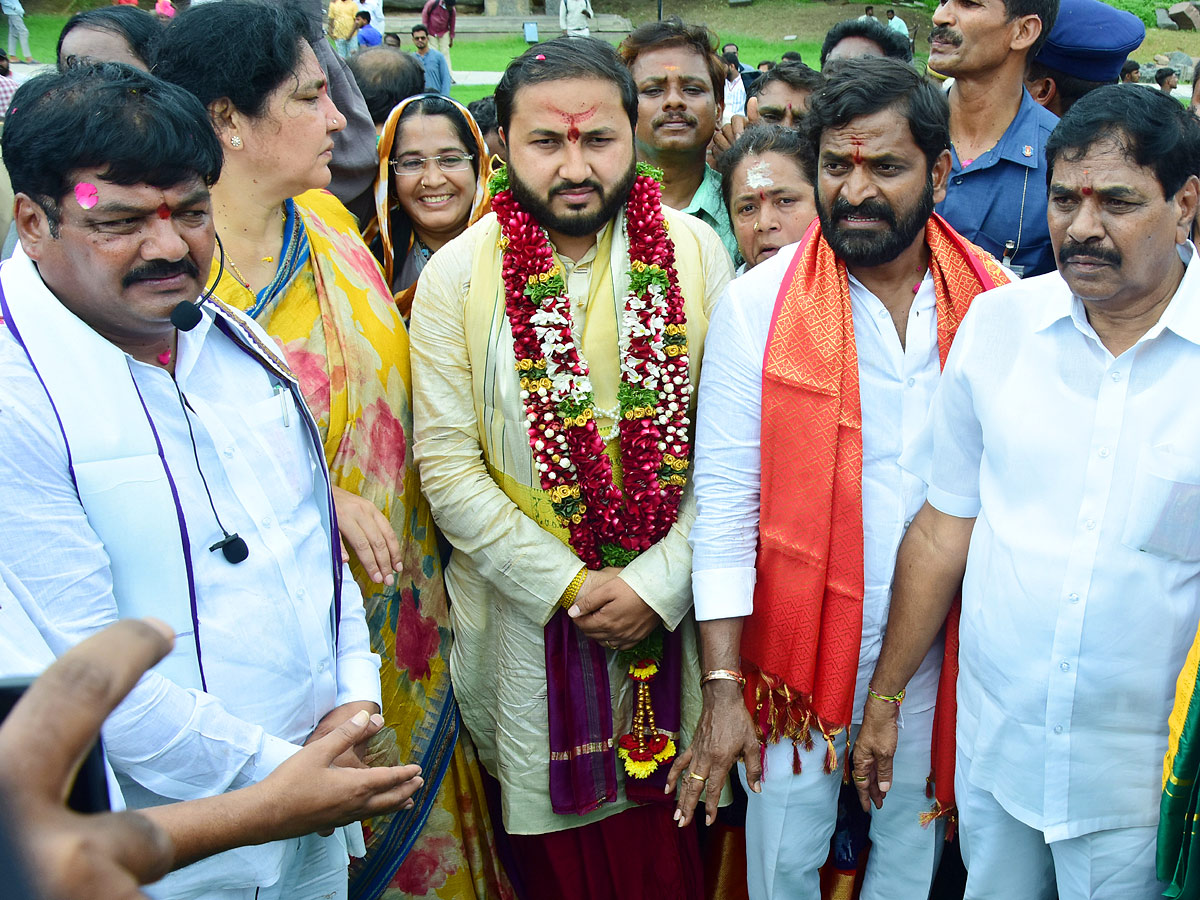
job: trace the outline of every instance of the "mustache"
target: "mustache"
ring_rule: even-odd
[[[656,116],[651,123],[652,127],[657,127],[669,122],[682,122],[691,125],[698,125],[698,119],[692,114],[685,112],[672,112]]]
[[[122,279],[122,285],[125,289],[141,281],[172,277],[181,274],[194,278],[199,278],[199,270],[195,263],[187,256],[180,260],[175,262],[164,260],[153,260],[128,272]]]
[[[1058,257],[1060,264],[1065,264],[1072,259],[1078,257],[1085,257],[1100,262],[1118,266],[1122,265],[1122,256],[1117,250],[1097,244],[1070,242],[1064,242],[1059,251]]]
[[[836,223],[850,216],[881,219],[894,228],[896,224],[894,212],[888,204],[879,200],[869,200],[857,205],[853,205],[841,197],[837,197],[834,202],[830,211],[831,220]]]
[[[940,25],[932,29],[929,35],[930,42],[937,40],[946,42],[956,46],[961,46],[964,40],[962,35],[954,31],[945,25]]]
[[[598,182],[594,180],[588,180],[583,182],[573,183],[564,182],[554,186],[550,191],[550,195],[553,196],[582,189],[593,189],[598,195],[603,196],[604,192],[603,186]]]

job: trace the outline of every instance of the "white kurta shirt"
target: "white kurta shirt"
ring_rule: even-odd
[[[186,690],[151,670],[110,717],[103,731],[108,758],[121,777],[130,806],[211,795],[261,780],[300,747],[325,713],[349,701],[380,701],[378,657],[371,652],[361,596],[347,569],[341,599],[340,639],[334,648],[330,537],[322,526],[314,484],[310,439],[288,390],[280,391],[262,367],[219,331],[207,314],[193,331],[180,333],[175,381],[161,368],[132,361],[129,367],[161,440],[186,520],[196,589],[201,651],[208,691]],[[0,559],[28,590],[39,608],[44,641],[56,655],[118,619],[108,556],[88,522],[71,478],[65,444],[48,398],[24,352],[6,327],[0,328]],[[207,548],[222,537],[199,476],[202,470],[221,521],[249,544],[248,560],[235,566]],[[199,470],[175,383],[191,405]],[[7,269],[20,260],[5,263],[4,285],[13,289]],[[239,853],[269,853],[269,846]]]
[[[697,621],[752,615],[759,516],[762,371],[772,314],[786,270],[799,246],[788,247],[730,283],[711,322],[700,389],[695,452],[696,519],[689,538],[693,548],[693,592]],[[863,429],[864,619],[853,721],[858,722],[886,628],[892,578],[898,546],[906,528],[925,500],[924,482],[899,467],[899,457],[920,435],[939,376],[935,293],[932,278],[927,274],[913,299],[903,348],[891,316],[881,301],[852,276],[849,285],[859,373]],[[916,712],[934,706],[941,655],[939,645],[933,648],[909,687],[905,707]]]
[[[1200,426],[1193,395],[1200,380],[1200,270],[1190,243],[1180,254],[1190,260],[1184,280],[1159,321],[1132,347],[1114,360],[1087,320],[1084,307],[1057,272],[1010,284],[978,297],[959,330],[931,410],[926,449],[903,462],[930,480],[929,503],[946,514],[976,518],[964,580],[958,691],[958,749],[971,760],[971,783],[992,793],[1008,812],[1054,841],[1121,826],[1153,826],[1158,820],[1162,765],[1176,681],[1200,619]]]

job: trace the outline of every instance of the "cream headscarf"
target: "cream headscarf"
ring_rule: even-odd
[[[478,125],[465,107],[451,98],[438,94],[423,93],[406,99],[394,107],[387,118],[378,143],[378,168],[374,187],[375,205],[375,217],[363,234],[369,244],[378,235],[382,247],[383,263],[387,284],[392,287],[398,267],[391,229],[391,213],[399,207],[389,165],[400,118],[406,108],[414,102],[436,97],[453,105],[464,117],[477,145],[473,148],[479,171],[470,213],[463,230],[478,221],[490,208],[487,185],[491,170],[486,144]],[[401,255],[400,265],[413,243],[415,231],[410,236],[409,245]],[[398,300],[406,291],[397,293]]]

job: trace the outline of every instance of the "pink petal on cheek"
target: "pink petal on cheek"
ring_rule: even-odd
[[[86,210],[93,208],[98,203],[98,190],[93,183],[83,182],[76,185],[74,189],[75,198],[80,206]]]

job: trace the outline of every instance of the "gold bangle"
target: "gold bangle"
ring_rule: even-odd
[[[710,681],[719,680],[735,681],[743,689],[746,685],[746,680],[739,671],[727,669],[715,669],[707,672],[703,675],[700,681],[701,688]]]
[[[566,610],[572,606],[587,576],[588,568],[584,565],[576,575],[564,591],[559,600],[559,605]]]

